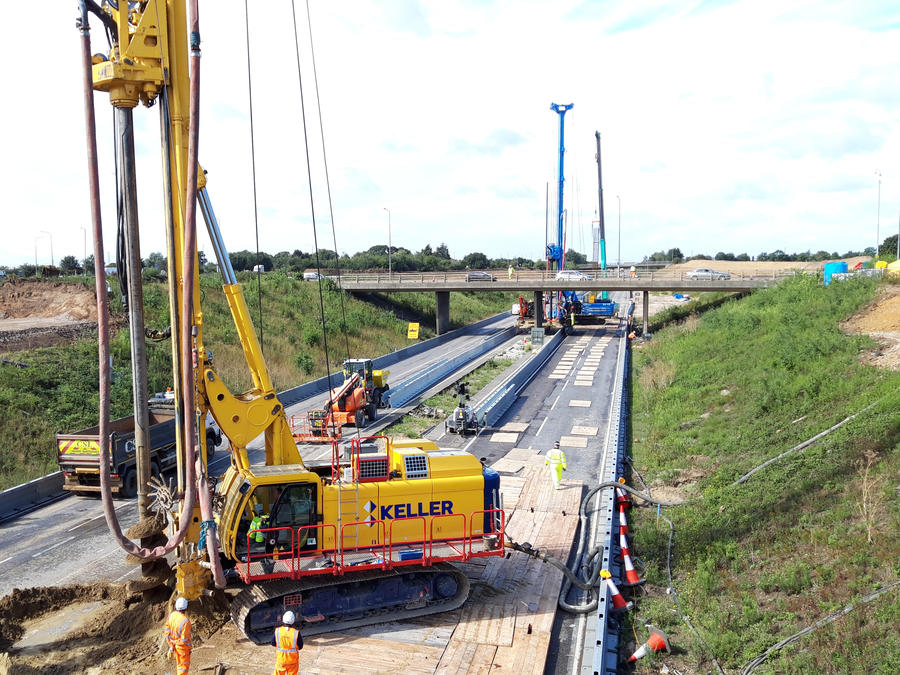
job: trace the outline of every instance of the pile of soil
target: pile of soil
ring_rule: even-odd
[[[56,282],[52,283],[14,279],[0,285],[0,320],[13,319],[26,319],[53,318],[63,322],[92,321],[96,323],[97,318],[95,292],[92,288],[80,284]]]
[[[171,610],[172,598],[168,588],[160,586],[144,595],[131,592],[125,584],[95,583],[87,585],[24,589],[17,589],[0,600],[0,649],[8,653],[0,655],[0,675],[8,673],[160,673],[173,668],[165,659],[166,648],[162,638],[166,618]],[[68,607],[99,602],[99,606],[69,631],[54,641],[19,649],[15,645],[35,623],[52,620],[54,614]],[[214,598],[202,598],[189,606],[188,615],[191,619],[194,647],[206,640],[228,620],[228,601],[221,595]]]
[[[877,367],[894,370],[900,370],[900,285],[883,285],[874,301],[858,313],[843,323],[840,327],[846,332],[867,333],[880,345],[877,349],[864,352],[860,355],[863,362]]]
[[[95,293],[92,288],[81,284],[12,279],[0,285],[0,352],[10,352],[71,343],[90,334],[95,330],[97,318]]]

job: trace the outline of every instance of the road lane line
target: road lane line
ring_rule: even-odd
[[[540,425],[535,435],[535,438],[539,436],[544,426],[549,418],[549,416],[544,418],[544,419]]]
[[[561,393],[560,395],[558,395],[551,407],[550,411],[552,412],[555,408],[557,404],[561,397]]]
[[[36,554],[32,555],[32,558],[35,558],[55,548],[75,539],[77,537],[72,536],[51,546]]]
[[[140,570],[139,566],[138,568],[132,569],[127,572],[115,580],[114,583],[120,582],[128,576],[134,574],[135,572]]]
[[[67,532],[71,532],[71,531],[98,519],[103,518],[105,514],[101,514],[80,523],[67,530]]]
[[[3,563],[7,562],[13,558],[13,556],[11,556],[7,558],[1,561],[0,560],[0,564],[5,564]]]

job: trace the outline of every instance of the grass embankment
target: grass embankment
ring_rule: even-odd
[[[377,307],[344,294],[342,315],[341,295],[328,281],[322,285],[326,329],[323,337],[318,284],[299,281],[277,272],[262,276],[262,342],[267,365],[277,390],[282,390],[326,374],[324,344],[327,339],[332,372],[348,354],[354,358],[375,357],[409,345],[406,318],[400,319],[388,306]],[[0,449],[0,490],[56,470],[55,433],[59,430],[70,432],[97,424],[98,390],[97,341],[88,338],[69,345],[3,354],[5,358],[29,364],[30,368],[0,367],[0,437],[5,441]],[[210,274],[201,276],[204,343],[213,354],[216,370],[234,393],[249,389],[251,381],[218,275]],[[113,418],[131,413],[131,373],[128,329],[116,332],[111,341],[113,372],[111,400]],[[451,301],[451,324],[462,325],[509,309],[509,294],[455,294]],[[147,342],[150,393],[164,390],[171,382],[170,341]],[[147,328],[161,330],[168,325],[168,303],[165,283],[144,283],[145,321]],[[411,303],[421,320],[420,340],[434,336],[434,295],[422,293]],[[249,309],[259,336],[259,297],[255,274],[239,274]],[[120,303],[114,297],[111,310],[118,325],[127,325]]]
[[[814,276],[800,276],[657,333],[653,341],[634,351],[632,452],[636,466],[662,499],[681,491],[690,502],[666,511],[675,523],[674,582],[684,609],[719,662],[726,668],[739,667],[783,639],[900,576],[900,517],[896,482],[900,470],[900,375],[859,364],[859,352],[874,345],[868,336],[844,335],[837,325],[874,298],[876,283],[863,279],[824,287]],[[900,673],[900,592],[895,589],[773,655],[757,672],[798,673]],[[664,659],[689,673],[714,670],[704,648],[673,613],[674,603],[665,593],[668,525],[642,510],[635,529],[635,551],[647,565],[649,598],[641,600],[636,624],[643,643],[646,621],[665,629],[684,654]],[[741,485],[731,484],[751,469],[875,402],[876,406],[813,445],[766,468]]]

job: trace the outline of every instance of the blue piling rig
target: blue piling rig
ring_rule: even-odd
[[[555,244],[549,244],[547,248],[548,259],[556,262],[557,271],[564,269],[563,226],[564,164],[564,121],[565,113],[573,108],[575,104],[559,104],[551,103],[551,110],[559,114],[559,164],[558,187],[557,218],[557,239]]]

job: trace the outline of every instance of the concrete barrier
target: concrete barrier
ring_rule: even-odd
[[[6,520],[43,503],[57,499],[67,494],[62,490],[64,480],[61,472],[56,472],[0,492],[0,522]]]
[[[493,392],[476,407],[475,412],[477,420],[485,419],[487,425],[491,426],[495,425],[514,402],[522,390],[533,378],[537,372],[550,358],[563,341],[563,331],[559,331],[549,340]]]
[[[510,315],[502,313],[410,346],[373,359],[373,368],[378,369],[383,369],[403,359],[411,357],[447,342],[462,335],[478,334],[483,331],[486,335],[494,331],[489,325]],[[279,399],[285,407],[293,405],[304,399],[329,391],[329,378],[325,376],[279,393]],[[331,387],[337,386],[344,381],[341,370],[331,374]]]

